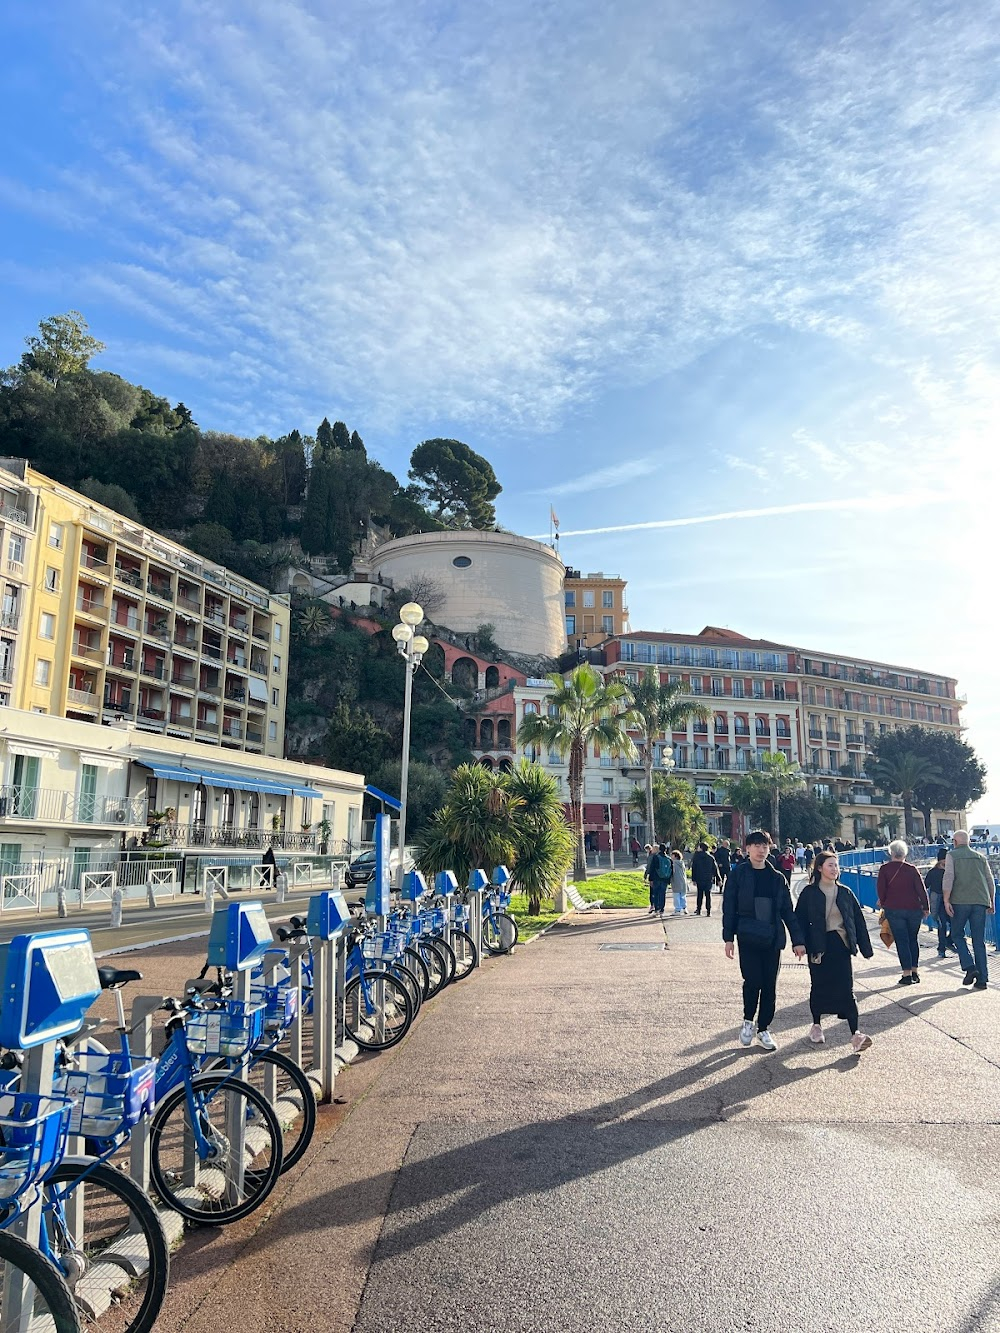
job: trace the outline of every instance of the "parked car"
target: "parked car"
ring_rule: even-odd
[[[352,889],[367,886],[375,876],[375,850],[371,849],[363,853],[350,863],[345,874],[345,884],[348,889]],[[399,867],[399,854],[397,849],[390,850],[389,865],[391,882],[394,887]],[[415,868],[415,862],[410,849],[406,848],[404,852],[403,864],[404,874]]]

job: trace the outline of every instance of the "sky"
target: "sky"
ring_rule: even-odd
[[[270,436],[340,418],[364,437],[369,453],[403,479],[413,446],[436,435],[462,439],[491,461],[503,485],[498,520],[524,535],[545,535],[554,507],[566,563],[627,578],[632,628],[694,632],[705,626],[957,676],[970,740],[996,777],[976,816],[1000,821],[1000,711],[992,653],[998,649],[997,433],[1000,428],[1000,0],[704,0],[696,6],[674,0],[495,0],[490,4],[370,0],[50,0],[46,5],[6,7],[0,105],[7,131],[0,167],[0,363],[12,363],[41,317],[78,308],[107,347],[97,363],[189,406],[203,428]]]

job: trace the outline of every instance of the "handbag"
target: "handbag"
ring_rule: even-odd
[[[883,943],[886,948],[892,948],[895,942],[891,926],[887,917],[883,910],[880,914],[880,926],[879,933]]]

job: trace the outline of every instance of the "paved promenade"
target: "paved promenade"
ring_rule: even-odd
[[[185,1246],[158,1330],[217,1333],[222,1319],[249,1333],[471,1329],[523,1333],[593,1330],[828,1330],[969,1333],[1000,1329],[1000,1186],[997,1175],[1000,1098],[1000,993],[963,991],[958,967],[927,951],[920,988],[895,989],[895,957],[876,944],[876,958],[856,968],[862,1025],[876,1045],[860,1059],[849,1054],[847,1024],[829,1024],[827,1047],[806,1043],[808,973],[790,960],[780,973],[776,1055],[738,1047],[739,971],[723,957],[718,920],[687,918],[661,926],[635,910],[574,916],[427,1005],[406,1042],[394,1052],[358,1063],[337,1085],[347,1104],[324,1111],[311,1152],[280,1184],[267,1214],[226,1230],[195,1232]]]

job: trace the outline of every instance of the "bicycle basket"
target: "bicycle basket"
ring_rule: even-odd
[[[391,962],[396,956],[397,950],[392,936],[384,935],[365,937],[362,942],[362,952],[366,961]]]
[[[289,984],[278,984],[271,986],[254,986],[252,991],[253,999],[264,1004],[264,1031],[271,1033],[284,1031],[291,1026],[298,1014],[299,1008],[299,991]]]
[[[263,1003],[255,1001],[246,1002],[229,999],[216,1009],[192,1012],[187,1021],[186,1030],[188,1049],[195,1054],[241,1058],[262,1038],[265,1008]]]
[[[155,1105],[156,1062],[139,1058],[130,1059],[120,1054],[84,1053],[77,1057],[77,1067],[58,1072],[54,1085],[57,1090],[73,1098],[75,1103],[70,1120],[70,1132],[92,1138],[109,1139],[128,1132],[145,1116],[151,1115]]]
[[[37,1181],[45,1177],[64,1157],[73,1102],[64,1095],[43,1096],[18,1092],[0,1095],[0,1137],[2,1141],[0,1152],[0,1199],[9,1200],[15,1198]]]

